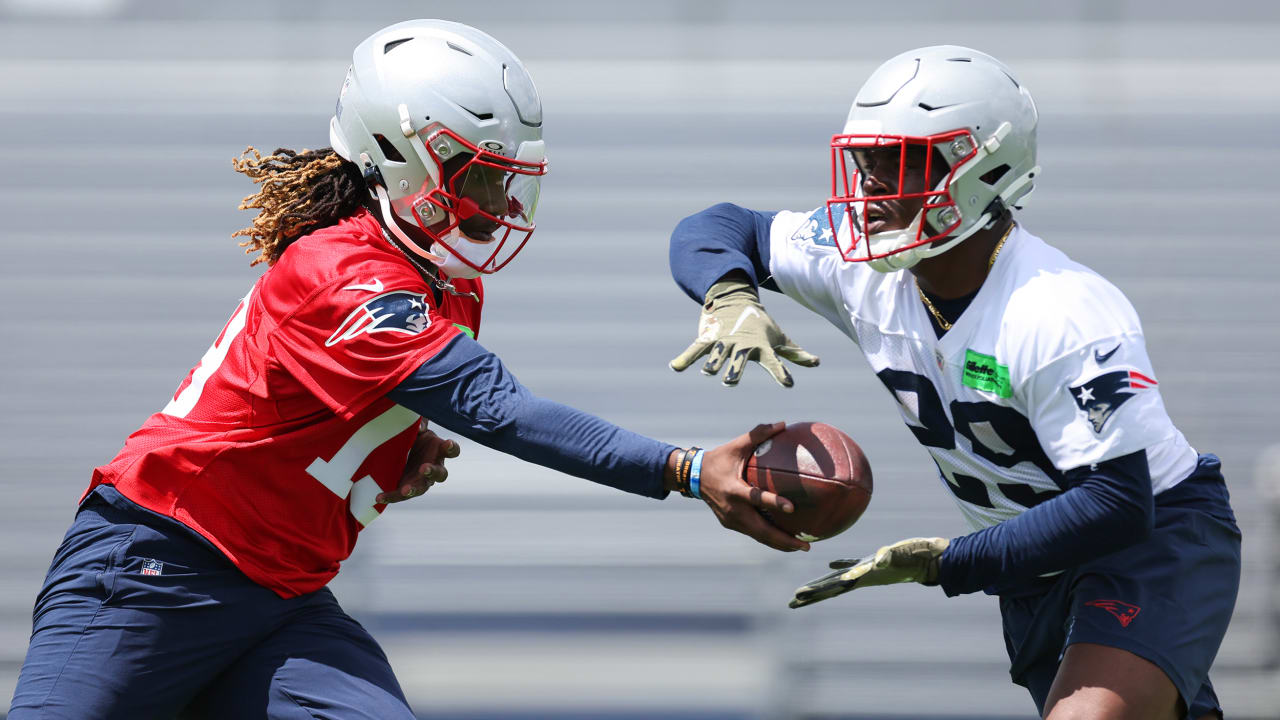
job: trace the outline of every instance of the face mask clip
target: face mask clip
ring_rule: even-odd
[[[371,193],[375,192],[374,188],[379,186],[386,188],[385,180],[378,166],[372,163],[371,159],[367,153],[361,153],[360,157],[362,166],[362,176],[367,186]]]

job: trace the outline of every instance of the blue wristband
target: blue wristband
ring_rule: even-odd
[[[699,448],[694,456],[690,473],[689,486],[691,496],[700,499],[700,475],[703,458],[705,451]]]

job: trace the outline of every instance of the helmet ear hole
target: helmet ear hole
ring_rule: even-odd
[[[373,136],[387,161],[405,164],[406,161],[402,154],[381,134],[374,134]]]
[[[1002,164],[982,174],[979,178],[983,183],[993,187],[998,183],[1011,168],[1008,164]]]

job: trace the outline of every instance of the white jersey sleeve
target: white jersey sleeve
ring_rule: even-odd
[[[1154,487],[1158,493],[1185,477],[1193,469],[1195,456],[1167,414],[1137,313],[1121,291],[1091,270],[1062,258],[1056,272],[1026,279],[1010,293],[1004,319],[1007,348],[1015,366],[1014,375],[1021,378],[1020,395],[1033,430],[1049,460],[1061,471],[1092,465],[1146,449]]]
[[[1032,424],[1046,453],[1056,467],[1064,470],[1089,465],[1138,451],[1160,441],[1174,430],[1163,407],[1141,334],[1133,334],[1102,339],[1068,354],[1034,373],[1024,391]]]
[[[846,264],[837,249],[826,207],[821,207],[808,213],[785,211],[778,212],[771,223],[769,245],[770,251],[769,268],[771,276],[782,292],[850,334],[849,321],[840,285]]]

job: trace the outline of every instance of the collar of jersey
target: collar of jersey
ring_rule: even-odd
[[[1020,247],[1024,230],[1018,223],[1010,235],[983,283],[970,302],[968,307],[952,325],[951,329],[943,334],[941,338],[936,338],[936,345],[941,354],[948,358],[957,353],[962,353],[968,346],[974,325],[980,320],[979,313],[969,311],[976,306],[981,309],[983,301],[993,295],[999,293],[1007,275],[1012,256],[1016,255]],[[927,315],[924,319],[929,328],[929,335],[933,336],[932,326]],[[928,312],[917,299],[916,305],[923,314]]]

